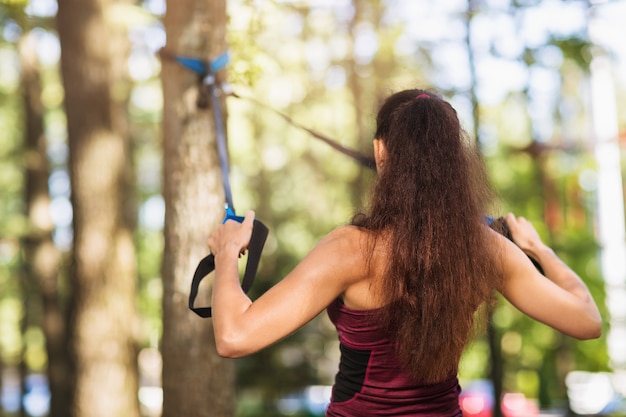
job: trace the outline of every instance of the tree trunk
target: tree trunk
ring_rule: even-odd
[[[216,352],[211,319],[200,319],[186,307],[190,282],[196,265],[207,252],[206,241],[210,232],[223,218],[224,199],[216,147],[216,130],[211,108],[201,108],[197,106],[199,79],[197,75],[169,59],[164,59],[162,69],[164,100],[163,126],[165,222],[165,249],[162,269],[163,285],[163,334],[162,347],[163,361],[164,417],[193,416],[234,416],[234,367],[232,361],[219,358]],[[226,5],[224,0],[172,0],[168,2],[164,22],[167,34],[166,56],[172,54],[209,60],[225,52]],[[208,305],[209,295],[205,292],[198,297],[198,304]],[[202,284],[208,288],[208,279]]]
[[[357,62],[354,49],[357,41],[356,37],[358,25],[366,22],[375,27],[380,25],[385,13],[385,6],[379,1],[368,1],[358,0],[353,2],[354,14],[350,23],[350,37],[352,48],[347,65],[349,91],[352,96],[355,118],[354,122],[356,129],[355,133],[356,139],[355,148],[361,150],[371,149],[373,137],[367,136],[372,134],[370,123],[371,116],[370,112],[364,110],[371,108],[372,103],[382,102],[379,98],[381,92],[380,83],[377,77],[362,78],[358,66],[364,65]],[[349,188],[352,204],[357,207],[361,207],[365,204],[364,197],[368,195],[367,190],[371,187],[372,179],[369,171],[362,168],[362,174],[356,177]],[[385,74],[390,72],[385,54],[378,54],[379,56],[367,64],[375,74]]]
[[[119,116],[124,110],[129,91],[119,73],[127,57],[129,43],[123,29],[114,24],[114,0],[58,0],[57,24],[61,47],[61,68],[64,84],[69,146],[69,165],[72,193],[74,239],[71,277],[72,297],[69,334],[74,386],[71,413],[74,417],[139,416],[136,350],[134,340],[136,277],[135,253],[132,232],[127,216],[128,188],[129,141],[124,122]]]
[[[29,221],[29,232],[23,242],[26,280],[36,289],[36,294],[42,310],[41,326],[46,339],[47,367],[47,375],[51,398],[49,417],[61,417],[67,415],[69,388],[69,371],[66,344],[65,317],[60,301],[58,289],[58,279],[60,260],[60,255],[52,239],[53,224],[49,212],[50,199],[48,188],[49,169],[43,125],[43,107],[40,99],[41,89],[34,37],[26,34],[20,42],[19,47],[22,81],[21,79],[25,119],[25,203],[26,215]]]

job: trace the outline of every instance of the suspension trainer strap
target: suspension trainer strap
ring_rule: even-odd
[[[335,150],[349,157],[364,167],[375,170],[376,166],[374,159],[354,149],[349,148],[342,145],[338,142],[296,121],[291,117],[285,113],[275,109],[251,97],[245,97],[234,92],[230,92],[234,98],[245,99],[276,114],[285,120],[289,124],[306,132],[313,137],[325,143]]]
[[[226,207],[231,208],[234,212],[234,207],[229,177],[229,167],[228,152],[224,129],[222,122],[222,114],[220,108],[220,103],[216,86],[216,79],[213,73],[210,73],[207,80],[211,98],[214,118],[217,136],[217,142],[218,154],[220,162],[222,180],[226,203]]]
[[[374,158],[358,151],[342,145],[337,141],[326,136],[296,121],[291,117],[285,113],[273,108],[262,102],[250,96],[238,94],[231,90],[230,95],[235,98],[246,100],[251,102],[257,106],[273,112],[282,118],[289,124],[308,133],[314,138],[319,140],[325,143],[335,150],[347,156],[366,168],[372,169],[376,169]],[[173,54],[162,48],[159,53],[162,58],[173,60],[204,77],[208,72],[207,67],[214,73],[218,71],[226,65],[228,61],[228,56],[225,52],[208,65],[204,61],[194,58],[179,56]]]
[[[224,53],[208,64],[201,60],[185,57],[175,56],[174,59],[180,64],[201,76],[203,87],[208,87],[213,113],[217,137],[217,145],[221,171],[222,182],[225,198],[225,216],[223,223],[230,220],[243,222],[244,217],[235,215],[232,193],[229,178],[229,166],[228,153],[220,102],[217,90],[217,81],[215,73],[228,64],[228,55]],[[263,223],[254,218],[253,229],[247,251],[248,255],[243,278],[241,284],[243,292],[247,293],[253,284],[258,268],[262,252],[269,230]],[[212,307],[195,307],[195,302],[201,281],[209,274],[215,270],[215,260],[213,254],[209,254],[200,261],[193,275],[188,302],[189,308],[200,317],[207,318],[212,316]]]

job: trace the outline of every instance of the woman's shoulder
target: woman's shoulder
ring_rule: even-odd
[[[330,232],[327,236],[331,237],[346,238],[352,238],[371,235],[373,234],[370,230],[354,225],[348,224],[337,227]]]
[[[343,248],[362,253],[375,242],[376,238],[375,234],[371,231],[354,225],[344,225],[336,228],[327,234],[320,242],[322,244],[335,246],[338,248]]]
[[[345,225],[336,228],[323,237],[313,250],[312,254],[318,261],[322,259],[324,263],[330,267],[349,281],[359,280],[366,276],[371,257],[374,242],[372,233],[364,229],[350,225]]]

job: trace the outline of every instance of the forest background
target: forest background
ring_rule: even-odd
[[[192,271],[206,251],[205,239],[223,215],[223,194],[216,151],[216,127],[203,78],[174,60],[177,56],[209,61],[227,51],[230,63],[216,74],[227,123],[233,193],[239,212],[252,207],[270,229],[252,299],[282,278],[325,233],[347,221],[364,202],[374,175],[276,112],[365,154],[370,154],[374,114],[381,99],[391,92],[416,86],[435,89],[451,101],[467,130],[478,141],[501,199],[492,216],[512,211],[533,221],[546,241],[586,280],[606,319],[606,331],[601,339],[578,343],[526,318],[502,300],[486,332],[465,352],[460,373],[461,381],[492,380],[496,393],[496,410],[503,392],[519,392],[545,409],[567,409],[567,377],[572,370],[621,374],[626,367],[624,324],[625,277],[609,280],[602,267],[601,166],[597,143],[608,130],[619,179],[610,205],[618,209],[615,231],[623,246],[622,152],[625,143],[626,61],[626,1],[490,0],[477,1],[343,0],[144,0],[1,0],[0,7],[0,359],[1,414],[67,416],[141,415],[246,416],[310,415],[293,407],[305,392],[332,384],[339,353],[336,334],[323,315],[280,343],[247,358],[233,361],[216,357],[209,320],[198,319],[186,307]],[[10,400],[32,393],[43,374],[51,396],[44,408]],[[600,97],[594,86],[593,62],[600,62],[605,89]]]

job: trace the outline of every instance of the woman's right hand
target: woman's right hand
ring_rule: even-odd
[[[207,244],[211,253],[217,258],[218,254],[223,255],[227,253],[234,253],[239,256],[246,251],[252,235],[253,223],[255,215],[254,211],[248,211],[242,223],[237,222],[233,220],[228,220],[217,228],[209,238]]]

